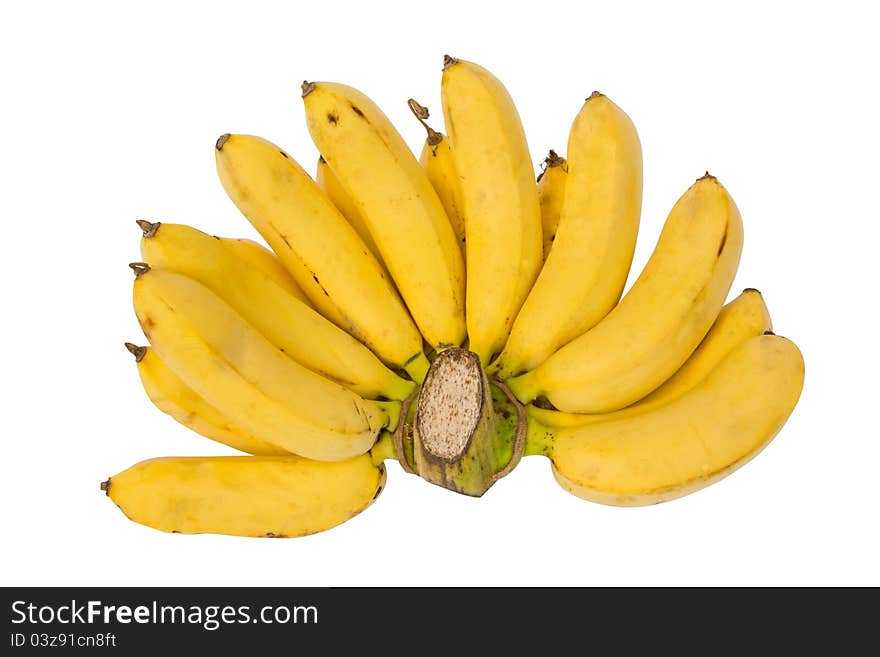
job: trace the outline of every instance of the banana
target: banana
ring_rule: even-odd
[[[291,275],[273,252],[255,241],[245,238],[228,238],[211,235],[213,239],[223,245],[223,249],[234,254],[238,258],[246,263],[247,267],[255,269],[272,280],[277,285],[304,303],[311,307],[310,301]],[[141,228],[144,238],[152,238],[164,223],[137,219],[136,224]]]
[[[374,443],[381,428],[396,425],[401,403],[368,401],[296,363],[261,335],[226,303],[202,284],[178,273],[151,269],[145,263],[132,263],[136,275],[133,298],[138,321],[152,346],[167,365],[191,388],[211,405],[223,411],[233,422],[260,439],[296,454],[317,460],[341,460],[365,453]]]
[[[551,149],[543,163],[543,169],[537,180],[537,186],[543,233],[543,258],[545,263],[548,256],[557,231],[563,203],[568,171],[567,161]]]
[[[559,410],[580,413],[602,413],[617,410],[642,398],[658,387],[684,363],[706,334],[718,315],[736,272],[743,243],[742,221],[738,209],[724,187],[708,174],[696,182],[677,202],[669,214],[654,251],[644,269],[628,293],[607,317],[589,331],[561,348],[534,370],[508,381],[508,386],[523,403],[544,395]],[[562,237],[561,233],[551,253],[550,262]]]
[[[141,462],[103,482],[100,487],[130,520],[162,531],[187,534],[208,533],[241,536],[282,538],[308,535],[339,525],[368,507],[383,489],[387,472],[383,464],[375,465],[368,454],[333,463],[320,462],[289,455],[283,456],[176,457],[157,458]]]
[[[142,384],[148,396],[157,408],[188,428],[210,439],[227,445],[241,451],[256,455],[285,455],[287,451],[253,436],[246,431],[238,427],[219,410],[209,404],[186,384],[163,362],[154,349],[125,342],[126,348],[134,355]]]
[[[144,236],[141,242],[141,258],[155,268],[174,271],[199,281],[227,303],[275,346],[303,366],[352,390],[365,398],[405,399],[414,389],[414,383],[403,379],[384,366],[369,349],[307,305],[291,295],[262,271],[254,268],[229,248],[236,241],[216,239],[194,228],[178,224],[149,224],[141,222]]]
[[[423,170],[405,142],[382,111],[364,94],[348,86],[326,82],[306,83],[302,87],[308,129],[315,144],[361,212],[382,255],[383,259],[415,322],[427,342],[436,350],[459,345],[466,337],[464,313],[464,265],[456,238],[441,202]]]
[[[316,171],[315,181],[324,191],[331,201],[354,229],[379,263],[384,264],[381,253],[370,232],[365,219],[354,201],[343,187],[341,183],[327,163],[323,156],[319,156]]]
[[[524,131],[512,99],[502,83],[487,70],[473,63],[445,56],[441,87],[442,103],[447,135],[451,143],[453,165],[460,181],[467,240],[467,279],[466,312],[469,349],[477,354],[484,366],[503,348],[514,319],[534,282],[542,263],[542,235],[540,211],[533,167]]]
[[[602,414],[577,414],[545,409],[530,404],[525,408],[528,415],[544,425],[560,428],[575,426],[632,416],[657,407],[680,396],[694,387],[716,368],[731,350],[750,338],[769,332],[772,327],[769,313],[760,292],[752,288],[747,288],[735,300],[724,306],[706,336],[682,367],[671,377],[647,397],[618,411]]]
[[[466,232],[462,206],[460,181],[454,167],[449,141],[443,134],[432,129],[426,122],[429,117],[428,108],[421,105],[414,99],[409,99],[408,104],[411,111],[428,133],[421,152],[419,162],[424,168],[429,181],[440,199],[454,232],[462,253],[462,257],[466,259]]]
[[[364,343],[382,360],[393,367],[403,369],[417,382],[422,381],[429,364],[422,350],[422,340],[406,309],[378,263],[356,232],[304,170],[283,151],[266,140],[246,135],[223,135],[216,144],[215,152],[218,174],[228,195],[269,244],[321,314]]]
[[[682,367],[660,386],[640,401],[638,405],[659,404],[672,400],[692,388],[708,375],[727,354],[739,344],[752,337],[772,331],[772,323],[767,307],[759,290],[752,288],[747,288],[735,299],[723,307],[708,333]]]
[[[637,506],[657,503],[684,496],[723,478],[755,456],[778,432],[794,409],[803,387],[804,365],[802,354],[792,341],[770,334],[750,338],[733,349],[709,375],[688,392],[664,405],[633,416],[565,429],[549,429],[535,422],[530,422],[527,452],[548,453],[552,460],[554,476],[567,491],[588,500],[617,506]]]
[[[642,189],[642,153],[636,129],[629,117],[604,95],[596,92],[586,100],[572,124],[568,142],[568,170],[560,216],[552,248],[534,286],[514,322],[508,342],[489,372],[502,380],[537,367],[559,348],[594,326],[614,308],[623,290],[632,262],[640,218]]]
[[[309,299],[273,252],[256,242],[245,238],[230,238],[214,237],[223,245],[225,249],[233,254],[240,260],[245,262],[248,267],[256,270],[270,279],[274,283],[306,305],[313,307]]]

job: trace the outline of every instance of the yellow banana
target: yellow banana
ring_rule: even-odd
[[[568,167],[566,160],[551,149],[544,161],[544,167],[537,180],[537,186],[543,233],[543,258],[545,263],[555,238],[561,213],[567,179]]]
[[[530,404],[525,408],[528,415],[542,424],[553,427],[570,427],[632,416],[664,404],[680,396],[694,387],[716,368],[727,354],[744,341],[770,331],[772,327],[769,313],[759,291],[748,287],[734,300],[723,307],[708,333],[690,357],[678,371],[653,392],[641,400],[620,410],[602,414],[588,414],[568,413],[540,408]]]
[[[635,127],[627,115],[604,95],[594,93],[584,104],[571,126],[568,144],[568,170],[559,222],[551,250],[534,286],[514,322],[508,342],[490,371],[501,380],[534,369],[558,349],[598,323],[618,303],[631,266],[640,219],[642,186],[642,159],[640,143]]]
[[[327,163],[323,156],[319,156],[316,171],[315,181],[324,191],[331,201],[354,229],[376,259],[385,266],[378,247],[369,231],[366,221],[355,203]]]
[[[534,370],[508,381],[508,386],[521,401],[526,402],[544,394],[557,409],[570,412],[601,413],[616,410],[643,398],[670,377],[687,359],[708,331],[720,311],[737,269],[743,241],[741,216],[731,197],[717,179],[707,174],[696,182],[676,203],[667,219],[654,252],[633,287],[608,316],[591,330],[561,348]]]
[[[234,254],[249,267],[257,270],[269,278],[277,285],[311,307],[310,301],[291,275],[273,252],[255,241],[245,238],[228,238],[212,235],[211,237],[223,245],[223,249]],[[143,220],[136,220],[137,225],[142,229],[144,239],[153,237],[163,223]]]
[[[734,300],[722,308],[717,318],[703,340],[682,367],[660,386],[640,401],[638,405],[661,404],[674,399],[693,387],[709,374],[730,351],[749,338],[772,331],[772,324],[769,312],[759,290],[752,288],[747,288]]]
[[[134,285],[134,307],[142,329],[159,356],[190,388],[244,429],[260,439],[299,455],[318,460],[341,460],[364,453],[373,445],[381,428],[396,424],[401,403],[365,401],[354,393],[301,366],[268,341],[219,297],[194,279],[166,270],[152,270],[143,263],[132,263],[137,275]]]
[[[460,181],[455,170],[449,141],[443,134],[432,129],[426,122],[429,117],[429,110],[413,99],[409,99],[408,104],[413,113],[427,131],[427,136],[421,152],[419,162],[424,168],[429,181],[440,199],[454,232],[462,253],[462,257],[466,259],[466,232],[462,206]]]
[[[446,56],[444,64],[441,91],[446,130],[451,145],[454,168],[460,180],[467,241],[467,275],[466,312],[469,349],[477,354],[484,366],[503,348],[514,319],[537,276],[542,263],[541,220],[532,161],[519,115],[507,90],[490,72],[475,64]]]
[[[533,422],[529,429],[529,451],[550,453],[555,478],[566,490],[585,499],[605,504],[624,506],[640,506],[674,499],[698,490],[726,476],[749,460],[765,447],[783,425],[796,405],[803,386],[804,366],[802,355],[794,343],[784,338],[770,334],[750,338],[731,351],[713,372],[688,392],[664,405],[636,415],[578,427],[554,430]]]
[[[282,538],[309,535],[338,525],[367,508],[383,489],[386,475],[384,464],[374,465],[368,454],[333,463],[320,462],[289,455],[284,456],[170,457],[152,459],[137,464],[103,482],[100,487],[130,520],[162,531],[187,534],[208,533],[241,536]]]
[[[335,82],[303,83],[303,97],[308,128],[314,143],[358,207],[415,322],[427,342],[436,350],[458,345],[465,339],[464,300],[464,265],[456,239],[441,202],[424,172],[405,142],[385,115],[370,99],[355,89]]]
[[[377,262],[356,232],[304,170],[278,147],[263,139],[242,135],[224,135],[218,140],[215,151],[218,173],[228,195],[269,244],[321,314],[364,343],[386,363],[405,370],[417,381],[421,381],[429,365],[422,351],[422,340],[406,309]]]
[[[208,403],[187,385],[163,362],[153,348],[126,343],[127,349],[134,355],[143,386],[148,396],[157,408],[188,428],[210,439],[227,445],[241,451],[256,455],[285,455],[287,451],[253,436],[246,431],[238,427],[219,410]]]
[[[258,271],[284,290],[309,306],[313,307],[309,299],[273,252],[256,242],[245,238],[216,238],[226,249],[250,267]]]
[[[290,294],[262,271],[251,267],[232,250],[226,248],[235,241],[216,239],[194,228],[178,224],[143,224],[144,234],[141,244],[141,257],[153,267],[177,272],[199,281],[227,303],[275,346],[303,366],[342,385],[367,398],[405,399],[413,390],[414,384],[398,376],[390,370],[364,345]]]

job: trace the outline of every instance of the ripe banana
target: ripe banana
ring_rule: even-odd
[[[369,231],[366,221],[356,204],[327,163],[323,156],[319,156],[316,171],[315,181],[324,191],[331,201],[354,229],[376,259],[384,266],[384,262],[378,247]]]
[[[256,242],[245,238],[227,238],[212,236],[224,246],[224,248],[246,264],[249,268],[253,268],[268,278],[282,289],[295,297],[304,304],[313,307],[309,299],[273,252]],[[145,226],[155,226],[157,229],[161,222],[152,223],[139,221],[138,223],[144,231],[144,237],[148,237],[149,229]]]
[[[218,240],[192,227],[176,224],[143,224],[144,234],[141,244],[141,257],[153,267],[173,271],[197,280],[221,298],[275,346],[303,366],[352,390],[365,398],[405,399],[414,389],[414,383],[403,379],[384,366],[372,352],[354,338],[305,304],[289,294],[261,271],[250,267],[250,262],[242,259],[228,247],[234,240]]]
[[[544,394],[558,410],[582,413],[602,413],[619,409],[641,399],[668,379],[687,359],[708,331],[720,311],[737,269],[743,241],[741,217],[731,197],[717,179],[707,174],[696,182],[675,204],[664,226],[654,252],[633,287],[608,316],[592,329],[561,348],[534,370],[508,381],[508,386],[521,401],[528,402]]]
[[[375,465],[368,454],[333,463],[320,462],[290,455],[284,456],[178,457],[157,458],[141,462],[103,482],[100,486],[130,520],[167,532],[190,534],[207,533],[243,536],[281,538],[308,535],[339,525],[368,507],[382,490],[387,475],[383,464]]]
[[[467,275],[466,312],[469,349],[477,354],[484,366],[503,348],[514,319],[537,276],[542,264],[541,219],[533,167],[524,131],[512,99],[502,83],[488,71],[473,63],[446,56],[444,64],[441,91],[446,130],[451,144],[453,165],[460,181],[467,240]]]
[[[315,144],[361,212],[389,270],[416,324],[429,344],[437,350],[458,345],[465,339],[464,300],[464,265],[456,239],[441,202],[424,172],[405,142],[385,115],[370,99],[355,89],[335,82],[303,83],[303,95],[308,129]]]
[[[374,353],[391,366],[406,370],[414,380],[421,381],[429,365],[422,351],[422,340],[406,309],[377,262],[356,232],[304,170],[283,151],[266,140],[246,135],[224,135],[217,142],[215,151],[217,167],[222,184],[232,200],[266,240],[321,313],[372,349]]]
[[[723,307],[708,333],[690,357],[678,371],[651,394],[636,403],[614,412],[601,414],[588,414],[568,413],[540,408],[530,404],[525,408],[528,415],[541,423],[553,427],[564,427],[577,426],[635,415],[664,404],[680,396],[697,385],[736,347],[750,338],[769,332],[772,327],[769,313],[759,291],[748,287],[734,300]]]
[[[148,396],[157,408],[188,428],[210,439],[227,445],[241,451],[256,455],[285,455],[287,451],[253,436],[230,420],[219,410],[207,402],[181,380],[162,360],[154,350],[148,347],[126,343],[126,347],[134,355],[143,386]]]
[[[537,186],[543,233],[543,257],[545,264],[556,235],[563,203],[568,170],[568,166],[566,160],[551,149],[543,163],[543,169],[537,180]]]
[[[152,270],[143,263],[133,263],[137,275],[134,285],[134,307],[142,329],[159,356],[190,388],[244,429],[260,439],[299,455],[318,460],[341,460],[365,453],[373,444],[381,428],[396,425],[401,403],[365,401],[354,393],[301,366],[268,341],[219,297],[194,279],[170,271]]]
[[[773,331],[769,312],[759,290],[747,287],[736,299],[724,306],[707,334],[685,364],[659,387],[640,401],[639,405],[660,404],[674,399],[693,387],[709,374],[726,355],[741,343],[749,338]]]
[[[529,453],[549,453],[557,481],[568,491],[587,500],[618,506],[640,506],[674,499],[698,490],[726,476],[755,456],[778,432],[796,405],[803,385],[804,365],[802,355],[794,343],[784,338],[770,334],[749,338],[728,354],[713,372],[688,392],[664,405],[632,416],[571,428],[551,429],[531,421],[527,444]]]
[[[642,187],[642,153],[635,126],[622,110],[602,94],[595,93],[586,100],[571,127],[568,144],[568,172],[558,226],[550,253],[512,328],[508,342],[491,370],[500,380],[534,369],[561,347],[597,324],[617,303],[623,290],[632,262],[640,218]]]
[[[449,141],[443,134],[432,129],[426,122],[429,117],[429,110],[413,99],[409,99],[408,104],[413,113],[427,131],[427,136],[419,160],[424,169],[429,181],[440,199],[454,232],[462,253],[462,257],[466,259],[466,232],[462,206],[460,180],[455,170]]]

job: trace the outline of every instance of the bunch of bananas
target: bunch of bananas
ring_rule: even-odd
[[[309,131],[321,155],[314,180],[284,149],[258,137],[225,134],[215,144],[217,171],[230,198],[272,249],[249,240],[214,237],[184,225],[142,221],[141,262],[133,263],[135,312],[150,346],[128,344],[149,399],[161,410],[193,430],[250,455],[218,457],[171,457],[143,461],[102,483],[102,489],[134,521],[165,531],[278,537],[304,535],[333,527],[365,509],[384,488],[386,459],[397,459],[404,470],[457,492],[479,496],[527,455],[549,456],[557,482],[577,496],[611,505],[644,505],[677,498],[719,480],[757,454],[780,429],[796,405],[803,384],[804,362],[795,344],[771,332],[770,316],[758,290],[747,289],[725,306],[744,244],[741,216],[727,190],[710,174],[699,179],[675,202],[645,269],[621,300],[631,264],[641,215],[642,161],[640,142],[631,119],[600,92],[588,97],[571,125],[565,159],[551,150],[537,182],[520,119],[506,88],[490,72],[472,62],[445,57],[441,89],[446,135],[427,126],[428,110],[412,99],[408,105],[428,132],[419,160],[381,110],[363,93],[342,84],[309,81],[301,87]]]

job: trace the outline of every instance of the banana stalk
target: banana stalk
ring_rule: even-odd
[[[406,441],[398,439],[397,455],[405,469],[418,474],[427,481],[462,494],[479,497],[516,466],[522,454],[525,437],[525,414],[513,396],[502,386],[491,386],[476,354],[464,349],[454,348],[443,351],[433,363],[420,391],[414,418],[408,422],[401,421],[397,436],[406,436]],[[502,413],[495,413],[496,404]],[[407,432],[406,423],[412,428]]]

